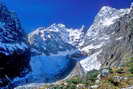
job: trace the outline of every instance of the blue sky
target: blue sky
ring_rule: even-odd
[[[116,8],[126,8],[130,6],[130,4],[133,0],[6,0],[4,1],[9,9],[16,12],[22,23],[22,25],[26,32],[30,32],[40,26],[44,26],[46,27],[54,23],[62,23],[66,25],[68,27],[79,28],[83,25],[89,27],[93,21],[94,18],[96,14],[102,6],[107,5]]]

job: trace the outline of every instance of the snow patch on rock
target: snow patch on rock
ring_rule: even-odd
[[[99,51],[84,59],[80,61],[81,66],[83,67],[85,71],[89,71],[94,69],[98,69],[96,70],[100,69],[101,65],[100,61],[97,59],[97,56],[103,51],[101,50]]]
[[[18,43],[1,43],[0,41],[0,50],[1,48],[0,52],[5,54],[8,55],[12,54],[14,51],[18,49],[23,50],[28,48],[28,47],[24,42]]]

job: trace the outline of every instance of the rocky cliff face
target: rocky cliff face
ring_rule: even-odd
[[[133,53],[133,17],[132,19],[133,13],[133,9],[132,6],[129,10],[131,11],[129,13],[124,15],[125,16],[120,17],[116,23],[114,23],[115,27],[115,29],[114,27],[115,32],[112,36],[111,38],[112,38],[110,43],[109,43],[103,48],[103,52],[100,54],[105,56],[100,56],[101,58],[102,60],[103,58],[102,63],[101,61],[103,67],[118,66],[122,64],[123,64],[123,63],[127,57],[131,57]]]
[[[30,54],[30,50],[24,33],[21,27],[19,20],[16,16],[15,13],[8,11],[8,10],[5,5],[4,5],[0,3],[0,87],[8,85],[12,80],[14,78],[18,76],[24,76],[24,74],[28,72],[30,68],[29,66]]]
[[[81,50],[88,53],[89,58],[84,59],[80,62],[84,69],[88,71],[90,70],[91,65],[96,65],[92,67],[95,69],[96,68],[98,69],[102,67],[106,67],[117,66],[121,65],[124,61],[125,57],[130,56],[132,56],[133,50],[133,37],[132,39],[133,31],[133,26],[132,28],[133,22],[133,17],[132,19],[133,13],[133,8],[131,7],[127,9],[122,9],[118,10],[110,7],[104,6],[100,11],[95,18],[94,22],[88,31],[86,35],[84,41],[83,39],[83,44]]]

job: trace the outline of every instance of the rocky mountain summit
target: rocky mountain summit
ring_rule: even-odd
[[[90,67],[90,61],[91,60],[96,60],[97,63],[98,61],[98,64],[99,68],[104,67],[118,66],[122,64],[124,61],[125,57],[130,56],[132,56],[132,50],[133,52],[132,44],[133,46],[132,39],[132,24],[133,8],[131,7],[127,9],[122,9],[118,10],[107,6],[104,6],[100,11],[95,18],[94,22],[90,28],[89,28],[84,40],[83,41],[83,46],[81,50],[87,52],[87,55],[88,53],[90,60],[81,60],[81,63],[86,70]]]
[[[45,27],[41,27],[34,31],[29,34],[28,33],[28,38],[29,42],[31,45],[33,54],[37,54],[38,53],[39,54],[52,55],[50,56],[55,55],[66,55],[64,54],[68,55],[66,54],[71,53],[74,51],[75,51],[79,44],[82,40],[84,36],[83,27],[80,29],[78,29],[66,28],[66,26],[62,24],[54,24],[46,28]],[[35,51],[36,53],[34,53]]]

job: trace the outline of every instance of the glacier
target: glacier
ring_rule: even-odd
[[[36,56],[32,57],[30,63],[32,71],[33,72],[31,72],[24,77],[18,77],[15,79],[14,80],[12,83],[18,86],[19,85],[23,85],[33,83],[47,83],[45,84],[55,82],[65,78],[73,69],[76,64],[76,61],[73,60],[68,58],[69,57],[63,56],[51,56],[39,55],[41,56]]]
[[[70,59],[67,59],[66,56],[34,56],[36,57],[32,57],[31,62],[32,63],[30,63],[32,67],[32,71],[33,79],[35,79],[36,83],[37,81],[40,82],[49,82],[54,81],[54,78],[56,81],[56,76],[58,80],[58,77],[63,77],[63,75],[66,76],[63,74],[66,74],[64,73],[68,71],[66,70],[69,65],[70,62],[71,64]],[[62,76],[57,76],[57,75],[61,75]],[[70,69],[71,71],[71,67],[69,67]]]

